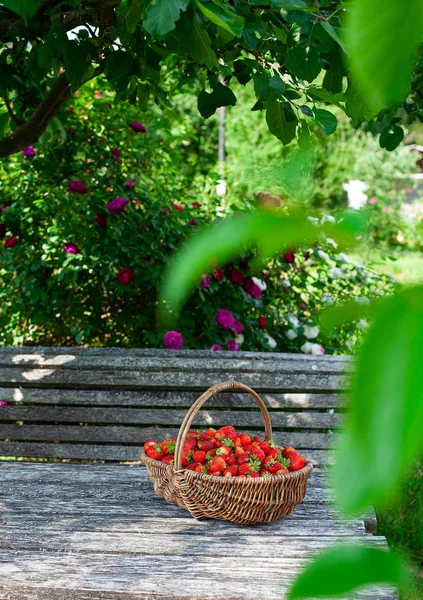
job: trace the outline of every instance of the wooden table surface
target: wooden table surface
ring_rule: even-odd
[[[348,520],[339,517],[330,502],[323,474],[315,472],[311,474],[306,498],[291,515],[275,523],[252,526],[243,526],[220,521],[196,521],[185,511],[157,497],[143,467],[139,465],[107,465],[47,463],[0,462],[0,599],[5,600],[164,600],[236,599],[253,600],[282,599],[293,576],[312,554],[331,545],[354,541],[386,548],[386,539],[368,534],[362,519]],[[363,590],[355,597],[391,600],[397,596],[391,587]],[[373,525],[370,518],[367,529]]]

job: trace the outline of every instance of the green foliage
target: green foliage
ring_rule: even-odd
[[[326,551],[316,558],[302,573],[290,590],[288,598],[293,600],[297,598],[311,598],[334,596],[340,596],[365,585],[380,583],[391,583],[405,588],[408,583],[408,568],[400,556],[393,552],[362,546],[352,546],[344,545]]]
[[[190,0],[152,0],[147,10],[146,18],[143,23],[143,27],[153,38],[160,37],[168,33],[175,28],[176,23],[179,19],[181,11],[185,11],[188,5]]]

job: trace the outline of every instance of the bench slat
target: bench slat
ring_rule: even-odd
[[[167,425],[180,426],[186,414],[186,410],[160,409],[100,408],[76,408],[44,406],[40,411],[39,407],[18,406],[1,407],[0,414],[1,421],[27,421],[89,423],[103,423],[155,425]],[[263,420],[259,409],[249,411],[211,410],[206,406],[197,414],[192,427],[217,427],[229,424],[246,429],[250,427],[263,427]],[[340,426],[340,414],[335,414],[312,412],[303,413],[285,412],[273,412],[271,418],[274,427],[293,428],[331,429]],[[0,435],[3,427],[0,424]]]
[[[104,445],[82,444],[65,444],[43,443],[5,442],[0,444],[0,456],[5,457],[50,458],[65,459],[119,461],[138,461],[142,446]],[[317,466],[333,463],[332,454],[326,450],[318,450],[311,448],[300,448],[298,445],[298,449]],[[282,439],[281,434],[275,433],[274,439],[278,443],[282,443],[286,442],[286,438],[284,434]]]
[[[178,390],[171,391],[105,390],[76,390],[56,388],[51,389],[19,387],[0,387],[0,400],[39,404],[78,405],[85,406],[115,406],[126,407],[137,406],[190,407],[199,396],[198,392],[194,392]],[[345,399],[341,394],[309,393],[268,393],[264,392],[261,396],[270,410],[285,408],[336,408],[345,406]],[[241,393],[228,393],[224,392],[216,395],[207,401],[207,407],[248,408],[257,406],[254,400],[249,394]],[[0,420],[2,414],[0,409]]]

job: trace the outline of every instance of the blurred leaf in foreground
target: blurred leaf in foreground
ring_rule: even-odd
[[[364,585],[385,583],[397,585],[406,588],[408,580],[408,566],[398,554],[370,547],[350,546],[331,548],[315,558],[296,579],[289,592],[288,599],[293,600],[297,598],[313,598],[344,595]]]
[[[381,303],[358,358],[351,394],[350,412],[346,429],[338,442],[334,481],[338,502],[345,513],[357,512],[369,505],[385,503],[391,499],[399,488],[400,479],[423,448],[423,387],[422,383],[423,363],[423,286],[404,290]]]

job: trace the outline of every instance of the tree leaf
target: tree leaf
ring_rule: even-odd
[[[146,17],[143,23],[143,28],[154,38],[162,36],[175,28],[175,24],[179,20],[181,11],[185,11],[190,1],[191,0],[153,0],[148,7]]]
[[[404,138],[404,131],[400,126],[394,125],[385,127],[381,132],[379,140],[380,147],[392,152],[401,143]]]
[[[187,29],[184,38],[179,41],[179,48],[184,51],[195,61],[206,65],[210,70],[217,62],[217,58],[211,46],[211,40],[209,35],[202,25],[198,16],[194,15],[193,21],[189,25],[189,30]],[[188,27],[188,23],[186,23],[186,27]]]
[[[277,100],[275,95],[272,93],[269,97],[267,110],[266,111],[266,119],[270,132],[278,138],[285,145],[289,144],[295,137],[297,124],[298,122],[296,118],[290,121],[287,120],[285,110],[285,105]]]
[[[198,0],[195,0],[198,7],[205,16],[209,20],[227,31],[237,37],[240,37],[242,33],[244,25],[244,18],[236,14],[235,10],[228,10],[223,3],[219,2],[219,0],[215,0],[206,4],[203,3]]]
[[[238,255],[247,246],[259,247],[259,257],[263,261],[287,248],[304,243],[312,243],[318,238],[320,230],[310,223],[303,215],[289,217],[269,211],[258,211],[253,213],[227,218],[215,225],[193,235],[172,261],[165,274],[159,306],[162,321],[168,321],[175,318],[192,289],[197,285],[203,273],[209,272],[217,265],[221,265]],[[325,224],[321,229],[340,243],[350,243],[354,240],[357,230],[355,221],[349,221],[347,218],[339,225]],[[287,178],[289,173],[287,168]]]
[[[285,83],[282,79],[278,74],[274,74],[270,80],[269,83],[269,89],[277,96],[281,98],[285,90]]]
[[[416,60],[416,47],[423,37],[423,3],[419,0],[409,0],[405,3],[399,1],[371,0],[357,0],[348,12],[349,18],[346,29],[346,40],[351,56],[351,69],[362,92],[368,95],[372,103],[380,108],[387,105],[389,106],[404,100],[410,88],[411,72],[413,64]]]
[[[368,121],[377,115],[380,110],[380,105],[376,105],[372,100],[370,94],[360,91],[356,84],[350,81],[345,95],[346,109],[347,114],[352,120],[354,126],[358,126],[363,121]]]
[[[423,448],[423,389],[421,375],[423,371],[423,286],[404,290],[381,303],[373,324],[368,332],[357,362],[357,369],[351,393],[350,412],[346,430],[338,444],[334,481],[338,501],[345,512],[353,513],[369,505],[389,501],[398,490],[400,480],[413,460]]]
[[[338,122],[336,117],[331,112],[324,109],[314,109],[314,120],[317,125],[321,128],[326,135],[330,135],[336,131]]]
[[[321,66],[319,62],[319,56],[316,49],[313,47],[306,47],[298,45],[289,49],[286,60],[286,66],[296,77],[311,83],[319,74],[321,70]]]
[[[220,83],[216,83],[211,93],[206,92],[206,90],[201,91],[198,98],[198,108],[200,113],[204,118],[208,118],[213,115],[218,107],[231,105],[233,107],[236,103],[236,97],[230,88]]]
[[[79,86],[88,67],[88,63],[86,61],[87,53],[82,44],[75,40],[69,40],[66,49],[63,62],[66,73],[66,75],[75,90]]]
[[[38,8],[41,0],[3,0],[2,3],[5,7],[13,11],[20,16],[25,19],[34,15]]]
[[[271,0],[271,4],[273,8],[276,8],[288,10],[303,10],[308,8],[307,3],[303,0]]]
[[[380,549],[362,546],[345,545],[329,549],[317,557],[302,571],[293,584],[288,594],[288,600],[293,600],[299,598],[312,598],[344,595],[364,585],[380,583],[390,583],[406,588],[408,581],[408,567],[401,557],[394,552]]]
[[[332,38],[340,47],[347,56],[349,56],[349,51],[347,47],[343,41],[340,36],[341,32],[342,31],[338,28],[333,27],[328,21],[321,20],[320,23],[323,28]]]
[[[124,21],[126,29],[129,33],[133,33],[135,30],[137,25],[141,19],[143,6],[142,0],[125,0],[117,7],[117,13],[118,17]]]

